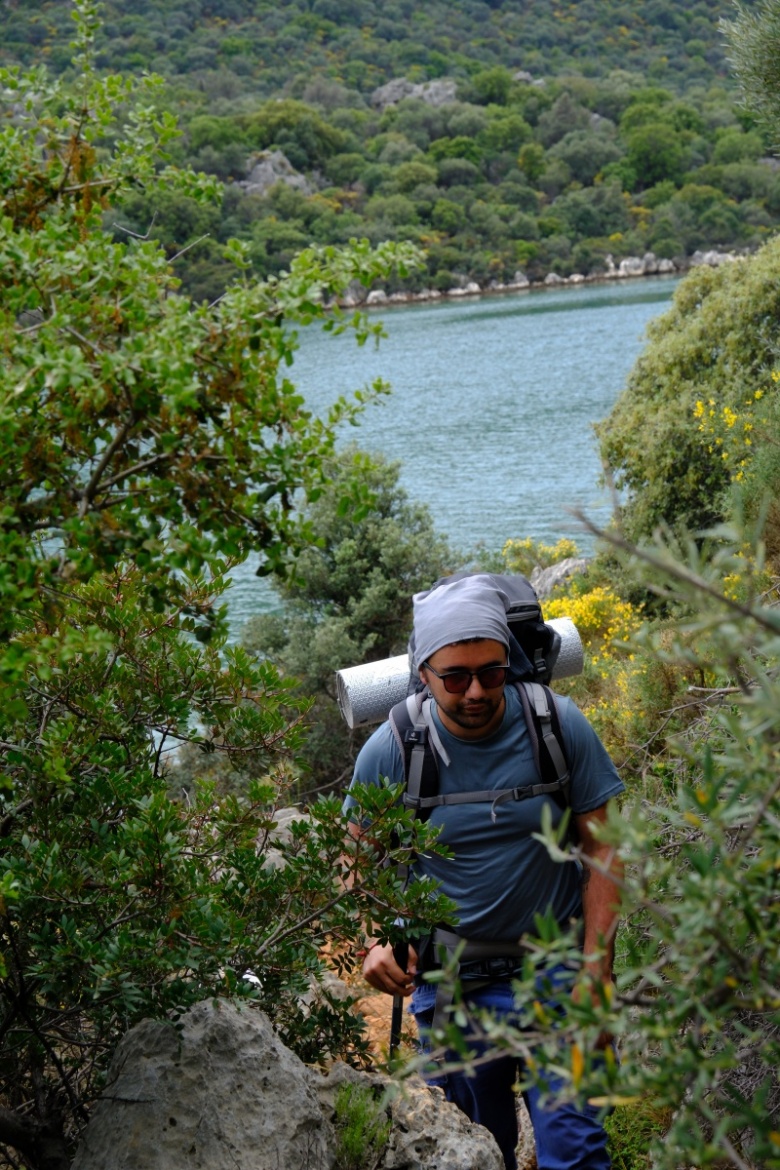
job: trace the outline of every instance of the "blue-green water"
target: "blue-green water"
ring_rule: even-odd
[[[647,323],[667,307],[677,282],[673,277],[390,308],[381,313],[388,335],[378,348],[357,346],[351,336],[335,337],[317,330],[304,331],[290,376],[316,413],[324,410],[340,394],[348,393],[381,376],[392,384],[393,394],[367,409],[360,428],[346,427],[345,439],[401,462],[401,482],[411,496],[428,504],[436,524],[458,548],[468,551],[479,544],[498,549],[509,537],[532,537],[553,542],[564,536],[575,538],[584,552],[592,546],[570,511],[576,507],[600,524],[609,519],[609,493],[599,485],[600,465],[592,428],[612,407],[643,344]],[[236,572],[228,600],[234,632],[248,617],[269,605],[268,589],[255,575],[252,561]]]

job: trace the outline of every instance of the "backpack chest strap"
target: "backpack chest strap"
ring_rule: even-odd
[[[475,803],[492,803],[491,819],[496,822],[496,811],[498,806],[509,801],[521,801],[544,795],[560,792],[561,786],[558,782],[529,785],[508,789],[504,788],[491,790],[484,789],[442,794],[426,797],[412,796],[408,790],[404,795],[403,802],[405,806],[416,810],[429,809],[442,806]]]

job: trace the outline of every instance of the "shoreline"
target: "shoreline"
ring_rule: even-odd
[[[724,252],[713,249],[705,251],[698,251],[684,260],[657,259],[652,252],[640,257],[628,257],[615,264],[609,255],[607,269],[585,275],[577,273],[565,278],[555,273],[549,273],[541,280],[531,280],[519,271],[514,280],[506,283],[491,281],[483,287],[474,281],[466,281],[445,291],[427,288],[414,292],[397,291],[390,293],[380,288],[367,292],[363,289],[355,289],[338,301],[343,307],[380,308],[421,303],[566,288],[598,283],[611,283],[658,277],[683,276],[693,268],[705,266],[715,267],[744,258],[747,253]]]

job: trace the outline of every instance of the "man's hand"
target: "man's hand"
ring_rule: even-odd
[[[411,995],[414,985],[413,977],[416,972],[417,951],[410,944],[408,952],[407,972],[403,971],[394,958],[392,944],[383,945],[375,945],[370,948],[363,962],[363,975],[367,982],[374,988],[387,994],[405,997]]]

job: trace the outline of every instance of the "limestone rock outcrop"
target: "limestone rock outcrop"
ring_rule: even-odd
[[[371,105],[382,111],[398,103],[405,98],[415,98],[436,107],[448,104],[456,100],[457,82],[453,79],[444,78],[421,83],[413,83],[404,78],[395,78],[371,93]]]
[[[542,600],[551,596],[555,589],[569,580],[573,575],[585,572],[589,562],[587,558],[569,557],[544,569],[538,566],[533,569],[529,579],[538,596]]]
[[[394,1087],[388,1078],[336,1065],[326,1077],[304,1065],[276,1036],[269,1020],[259,1011],[217,1000],[196,1004],[177,1021],[143,1021],[126,1035],[114,1055],[105,1091],[94,1110],[71,1170],[270,1170],[286,1167],[314,1170],[331,1170],[335,1163],[336,1133],[333,1123],[336,1091],[347,1080],[367,1085],[379,1099]],[[493,1137],[420,1081],[410,1081],[387,1105],[394,1125],[377,1170],[502,1170],[503,1160]]]
[[[295,169],[281,150],[273,150],[260,152],[249,160],[246,179],[237,181],[235,185],[242,189],[246,194],[261,196],[277,183],[281,182],[307,195],[312,194],[313,189],[306,177]]]

